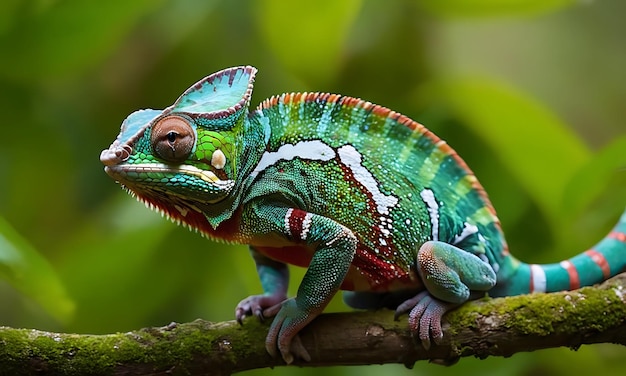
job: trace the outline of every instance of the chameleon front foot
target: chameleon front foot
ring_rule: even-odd
[[[298,307],[296,300],[292,298],[267,309],[262,313],[266,317],[270,317],[275,316],[266,339],[266,349],[271,356],[276,357],[279,351],[282,357],[287,364],[291,364],[295,357],[309,362],[311,358],[308,352],[303,346],[297,333],[309,323],[316,315],[310,313]]]
[[[261,295],[256,295],[250,296],[242,300],[237,306],[235,312],[235,316],[238,323],[242,324],[244,318],[253,315],[263,321],[265,317],[264,310],[268,308],[279,304],[288,298],[284,295],[275,295],[263,294]]]
[[[428,291],[422,291],[414,297],[405,301],[397,307],[395,314],[396,319],[401,315],[408,312],[409,316],[409,327],[414,337],[419,338],[424,348],[427,350],[431,347],[431,339],[438,344],[443,337],[443,332],[441,322],[444,314],[450,310],[458,306],[459,304],[445,302],[431,296]]]

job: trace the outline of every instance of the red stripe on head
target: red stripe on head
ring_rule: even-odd
[[[607,279],[611,276],[610,269],[610,267],[607,260],[606,259],[603,254],[592,249],[589,250],[584,252],[592,259],[592,261],[595,263],[601,268],[603,275],[604,278]]]

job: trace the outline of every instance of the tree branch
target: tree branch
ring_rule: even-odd
[[[444,341],[427,351],[415,343],[408,332],[406,318],[394,322],[392,311],[323,314],[301,332],[301,340],[312,356],[312,362],[295,362],[300,366],[356,365],[390,363],[401,363],[411,367],[417,360],[430,360],[450,365],[461,357],[509,356],[515,353],[562,346],[577,348],[583,344],[607,342],[626,345],[626,273],[615,277],[599,286],[583,288],[572,292],[527,295],[470,302],[445,316]],[[233,321],[216,323],[199,320],[189,323],[108,335],[85,335],[54,333],[26,329],[0,328],[0,375],[159,375],[198,374],[227,375],[244,370],[284,365],[281,359],[272,359],[264,350],[264,340],[269,323],[260,323],[255,319],[247,319],[242,327]]]

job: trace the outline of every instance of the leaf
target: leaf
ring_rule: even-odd
[[[67,323],[73,316],[75,305],[73,301],[68,295],[63,284],[55,271],[47,260],[28,243],[26,239],[22,238],[6,220],[0,217],[0,278],[4,279],[17,290],[39,304],[53,317],[63,323]]]
[[[77,75],[79,71],[100,61],[119,44],[141,17],[161,4],[161,1],[130,1],[114,0],[96,3],[88,1],[74,0],[65,0],[36,5],[31,2],[22,2],[19,8],[12,9],[14,20],[0,21],[5,33],[0,33],[0,43],[3,47],[0,51],[0,74],[5,77],[17,78],[21,80],[34,81],[66,74]]]
[[[536,202],[555,228],[559,228],[559,219],[564,188],[569,182],[571,178],[590,157],[590,151],[572,131],[547,109],[537,102],[515,89],[489,79],[467,78],[447,81],[439,81],[427,86],[420,94],[423,101],[430,100],[439,101],[450,107],[454,114],[487,143],[501,159],[502,164],[507,167]]]
[[[444,17],[478,17],[501,16],[526,16],[542,14],[558,10],[571,5],[579,3],[579,0],[419,0],[422,7],[434,14]]]
[[[117,330],[133,326],[152,308],[145,304],[148,292],[142,292],[138,285],[142,281],[154,288],[149,291],[151,296],[165,295],[164,291],[159,290],[153,281],[165,281],[169,285],[173,285],[176,281],[168,281],[148,268],[160,243],[168,236],[175,227],[156,213],[146,209],[143,205],[120,193],[112,202],[106,205],[81,227],[76,229],[68,244],[63,247],[66,254],[64,262],[60,266],[60,271],[77,304],[77,317],[70,325],[70,330],[81,331]],[[133,307],[120,315],[115,314],[121,309],[119,305]],[[117,323],[119,327],[111,330],[111,322]],[[152,302],[157,305],[157,298]]]
[[[327,82],[335,77],[337,72],[344,42],[360,8],[362,1],[358,0],[348,0],[340,1],[326,0],[311,2],[297,2],[298,6],[279,0],[265,0],[256,2],[259,11],[255,12],[262,37],[270,49],[283,64],[288,69],[316,83],[320,86],[319,82]]]
[[[617,174],[626,175],[626,135],[614,140],[596,154],[583,166],[573,175],[566,187],[564,194],[564,200],[563,211],[566,218],[578,217],[606,190],[608,182]],[[616,214],[621,212],[623,209],[622,205],[616,205]],[[624,197],[616,198],[615,202],[624,202]]]

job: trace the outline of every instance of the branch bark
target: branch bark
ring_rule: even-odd
[[[626,344],[626,273],[612,278],[601,285],[568,292],[526,295],[470,302],[445,316],[444,341],[427,351],[413,341],[407,328],[406,318],[394,322],[392,311],[339,313],[322,315],[301,332],[302,342],[311,354],[312,362],[294,362],[300,366],[357,365],[391,363],[402,363],[409,367],[419,360],[428,360],[450,365],[461,357],[509,356],[518,352],[565,346],[576,349],[583,344],[606,343]],[[199,320],[193,322],[107,335],[86,335],[55,333],[26,329],[0,328],[0,375],[226,375],[245,370],[284,365],[281,359],[272,359],[263,348],[269,323],[260,323],[255,319],[247,319],[242,327],[233,321],[215,323]]]

